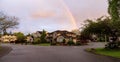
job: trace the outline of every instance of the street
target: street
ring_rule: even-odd
[[[5,44],[1,45],[3,46],[7,46],[12,47],[13,50],[7,55],[6,55],[0,59],[0,62],[120,62],[119,60],[114,58],[101,56],[89,53],[84,51],[84,49],[90,47],[88,48],[92,47],[90,48],[99,47],[104,47],[104,44],[102,43],[92,43],[86,46],[51,46],[49,47],[45,46],[41,46],[25,45],[19,45]]]

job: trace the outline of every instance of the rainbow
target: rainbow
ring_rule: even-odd
[[[63,5],[65,10],[66,10],[68,17],[69,15],[70,21],[72,24],[73,28],[71,29],[78,29],[76,21],[72,13],[68,7],[63,0],[60,0],[62,4]]]

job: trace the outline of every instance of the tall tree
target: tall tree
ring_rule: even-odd
[[[108,12],[110,15],[112,19],[112,21],[115,21],[120,20],[120,0],[108,0],[109,3]]]
[[[18,22],[18,18],[10,16],[7,16],[3,14],[1,14],[0,17],[0,31],[4,34],[6,34],[8,29],[15,28],[16,28],[19,23]]]
[[[108,0],[109,4],[108,11],[109,15],[110,13],[111,19],[112,22],[110,22],[111,24],[110,25],[111,27],[111,31],[112,41],[107,44],[107,47],[110,48],[117,48],[119,45],[117,43],[118,36],[120,36],[120,0]]]
[[[47,42],[45,38],[46,38],[46,32],[47,31],[43,30],[42,34],[40,38],[40,39],[42,43],[46,43]]]
[[[102,35],[100,34],[105,35],[110,35],[111,33],[111,27],[109,21],[111,20],[108,18],[102,19],[104,18],[99,18],[95,21],[89,20],[86,21],[89,23],[85,24],[85,26],[83,30],[82,29],[81,35],[84,37],[89,38],[89,36],[94,34],[98,35]]]

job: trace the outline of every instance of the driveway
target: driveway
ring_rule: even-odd
[[[28,46],[22,45],[15,45],[7,44],[3,44],[3,46],[9,46],[13,48],[13,49],[9,54],[5,56],[0,59],[0,62],[120,62],[120,60],[118,59],[113,58],[109,57],[106,57],[92,54],[84,51],[85,48],[92,47],[90,48],[97,47],[104,47],[104,43],[91,43],[87,46],[52,46],[48,47],[42,46],[38,46],[26,45]]]

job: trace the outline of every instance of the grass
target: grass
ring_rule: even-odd
[[[40,46],[51,46],[50,43],[43,43],[39,44],[35,44],[37,45]]]
[[[120,50],[116,49],[117,50],[110,49],[98,48],[96,48],[94,52],[98,54],[109,56],[113,57],[120,58]]]
[[[0,52],[2,48],[0,45]]]
[[[0,44],[0,52],[2,48]]]

